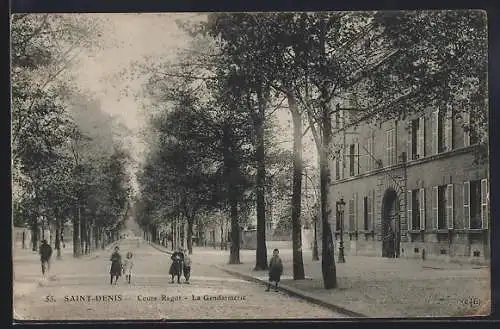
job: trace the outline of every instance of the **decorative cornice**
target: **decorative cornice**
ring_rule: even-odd
[[[437,154],[426,156],[422,158],[408,161],[408,162],[377,169],[366,172],[353,177],[345,178],[341,180],[337,180],[330,184],[330,186],[340,185],[344,183],[353,181],[388,172],[394,171],[398,169],[402,169],[406,166],[407,170],[411,167],[416,166],[421,164],[438,160],[455,156],[462,154],[471,153],[480,146],[477,144],[473,145],[459,148]]]

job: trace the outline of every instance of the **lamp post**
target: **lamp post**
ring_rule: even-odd
[[[336,202],[337,213],[340,217],[340,239],[339,254],[338,263],[345,263],[344,251],[343,238],[344,217],[344,213],[345,203],[342,197],[340,200]]]

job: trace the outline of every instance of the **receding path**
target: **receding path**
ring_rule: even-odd
[[[265,292],[263,286],[234,278],[206,262],[203,253],[208,251],[200,251],[193,256],[193,272],[190,284],[171,284],[167,275],[170,262],[169,255],[165,254],[136,238],[131,238],[120,243],[121,252],[125,254],[129,250],[134,253],[135,267],[133,281],[130,285],[124,282],[123,278],[114,286],[109,285],[109,255],[104,254],[100,257],[84,261],[70,259],[61,261],[53,272],[56,277],[55,281],[49,281],[22,297],[16,298],[14,306],[17,319],[59,320],[104,319],[260,319],[283,318],[338,318],[343,316],[321,307],[287,295],[281,292]],[[16,273],[15,283],[19,280],[25,282],[39,279],[38,264],[33,264],[33,271],[26,273]]]

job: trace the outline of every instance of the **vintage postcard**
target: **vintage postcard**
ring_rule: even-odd
[[[490,314],[490,230],[488,128],[488,48],[486,12],[473,10],[421,11],[218,13],[15,14],[11,15],[13,241],[13,307],[15,320],[129,320],[409,318],[484,315]]]

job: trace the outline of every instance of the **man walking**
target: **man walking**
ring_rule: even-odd
[[[40,248],[40,252],[39,250],[41,261],[42,275],[45,279],[45,273],[50,271],[50,260],[52,253],[52,249],[45,239],[43,239]]]

